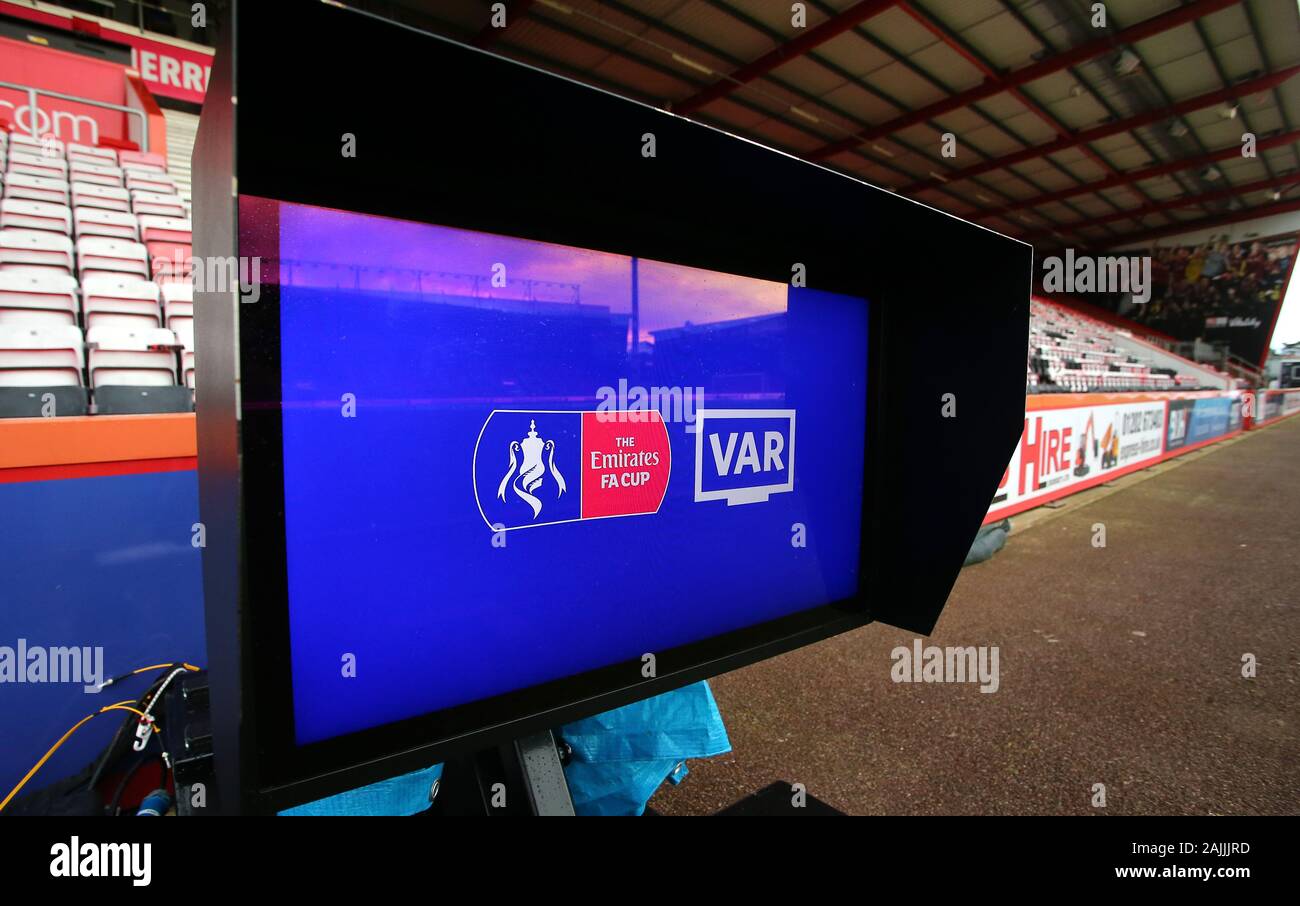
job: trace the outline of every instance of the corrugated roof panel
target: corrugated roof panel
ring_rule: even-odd
[[[1153,67],[1151,71],[1159,83],[1172,98],[1183,98],[1195,96],[1222,88],[1223,84],[1216,72],[1213,61],[1209,53],[1203,50],[1195,50],[1186,53],[1178,59],[1157,67]]]
[[[877,48],[863,39],[855,37],[847,40],[829,42],[816,48],[816,54],[835,64],[845,71],[859,78],[867,78],[873,73],[893,63],[894,59],[886,52]]]
[[[772,0],[565,0],[570,11],[535,2],[496,42],[500,51],[658,103],[678,102],[716,84],[728,88],[699,115],[738,134],[803,154],[983,82],[983,70],[941,35],[945,30],[995,67],[1011,72],[1101,34],[1090,26],[1091,4],[1077,0],[910,0],[916,15],[895,6],[742,86],[726,86],[725,76],[808,32],[793,27],[788,2]],[[1246,0],[1227,9],[1146,39],[1137,46],[1148,66],[1133,76],[1119,77],[1113,67],[1118,48],[1024,86],[1027,105],[1007,91],[859,146],[880,164],[850,150],[827,162],[876,184],[895,188],[1053,141],[1059,130],[1081,130],[1151,109],[1221,87],[1219,68],[1231,82],[1265,69],[1300,64],[1300,15],[1293,0]],[[1170,135],[1167,120],[1094,142],[1113,170],[1078,145],[973,179],[955,179],[941,191],[926,191],[926,202],[957,213],[1079,186],[1170,160],[1235,145],[1247,127],[1261,134],[1300,126],[1300,77],[1276,89],[1247,97],[1237,119],[1223,119],[1219,104],[1188,115],[1189,135]],[[1268,163],[1277,174],[1300,166],[1300,149],[1291,145],[1264,152],[1264,159],[1222,161],[1223,180],[1204,182],[1193,169],[1143,183],[1141,188],[1156,202],[1177,197],[1183,190],[1200,193],[1266,178]],[[1145,204],[1131,187],[1121,186],[1047,206],[1042,213],[1066,221],[1112,215],[1116,208]],[[456,38],[473,38],[486,24],[489,10],[481,0],[439,0],[431,12]],[[1111,33],[1181,6],[1181,0],[1128,0],[1107,6]],[[809,28],[855,6],[860,0],[808,0]],[[1018,232],[1050,229],[1046,218],[1030,210],[987,225]],[[1109,230],[1077,224],[1064,231],[1072,236],[1101,237],[1134,229],[1132,221],[1116,219]],[[938,157],[943,132],[956,134],[957,158]],[[1156,215],[1145,219],[1148,226],[1166,222]],[[1204,217],[1200,207],[1179,216]]]
[[[863,122],[871,124],[887,121],[898,114],[899,109],[853,83],[846,83],[822,95],[821,100],[835,108],[843,110],[847,114]]]
[[[775,39],[761,30],[746,24],[744,20],[702,0],[690,0],[690,2],[672,4],[677,8],[667,16],[659,17],[666,25],[701,39],[706,43],[734,57],[748,62],[759,58],[794,35],[787,22],[784,31],[791,34],[783,39]]]
[[[819,95],[832,90],[844,82],[844,77],[832,69],[817,62],[810,56],[803,56],[792,60],[779,68],[774,74],[777,79],[787,82],[813,95]]]
[[[917,109],[944,97],[945,93],[931,82],[917,75],[903,64],[895,62],[873,72],[866,76],[866,81],[873,86],[888,86],[886,93],[899,101],[909,109]]]

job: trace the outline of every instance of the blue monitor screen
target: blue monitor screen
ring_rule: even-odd
[[[263,200],[278,209],[285,531],[295,736],[301,745],[573,676],[855,596],[859,585],[867,379],[867,301],[801,286],[499,235]]]

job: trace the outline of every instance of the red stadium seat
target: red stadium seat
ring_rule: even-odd
[[[192,244],[192,222],[186,218],[172,218],[155,215],[140,215],[139,220],[141,239],[144,243],[157,242],[166,242],[186,244]]]
[[[149,242],[147,246],[150,257],[152,276],[160,282],[172,282],[170,278],[181,278],[188,282],[193,269],[192,247],[187,243]]]

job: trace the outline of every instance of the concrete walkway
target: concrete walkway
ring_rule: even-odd
[[[694,763],[682,786],[665,785],[650,807],[665,814],[711,814],[776,781],[801,782],[811,796],[852,814],[1047,813],[1092,814],[1300,814],[1300,418],[1294,418],[1095,492],[1016,520],[1007,548],[992,560],[964,571],[928,646],[999,646],[1000,688],[983,695],[975,685],[892,683],[892,648],[912,645],[915,635],[874,625],[718,678],[713,685],[734,746],[732,755]],[[1242,678],[1242,657],[1249,652],[1259,661],[1256,678]],[[1094,784],[1105,784],[1106,808],[1093,808]],[[1106,548],[1092,546],[1096,523],[1105,524]]]

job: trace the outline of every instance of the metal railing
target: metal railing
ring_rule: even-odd
[[[38,97],[44,97],[101,108],[139,117],[140,121],[139,144],[141,151],[149,152],[149,132],[147,115],[141,110],[130,107],[15,83],[0,81],[0,88],[26,93],[28,97],[29,124],[26,128],[35,140],[41,140],[37,117],[39,110]],[[22,127],[15,110],[15,122]],[[52,128],[55,120],[51,113],[50,118]]]

